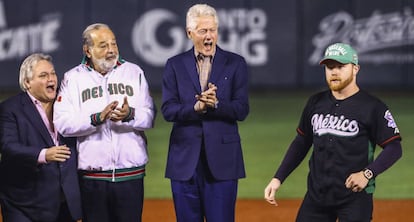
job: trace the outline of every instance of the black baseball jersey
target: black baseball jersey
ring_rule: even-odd
[[[375,148],[377,144],[383,146],[393,140],[400,139],[399,131],[389,109],[382,101],[362,90],[352,96],[342,100],[336,100],[329,90],[312,96],[308,101],[303,111],[300,123],[297,130],[299,134],[303,135],[305,139],[313,142],[313,150],[309,165],[310,169],[308,177],[308,192],[315,200],[327,204],[337,204],[343,201],[352,194],[352,191],[346,188],[344,184],[347,177],[352,173],[363,170],[367,165],[373,161]],[[375,180],[371,180],[365,192],[373,193],[375,184]]]

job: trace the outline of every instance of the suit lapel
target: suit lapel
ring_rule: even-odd
[[[194,48],[192,48],[192,49],[186,52],[184,58],[184,62],[188,75],[189,75],[194,87],[197,92],[201,92],[201,88],[198,75],[197,66],[194,54]]]
[[[221,49],[217,46],[216,47],[216,53],[215,53],[212,65],[212,67],[209,80],[208,82],[216,83],[217,81],[224,72],[223,72],[227,59],[224,55]]]
[[[54,144],[52,138],[51,138],[47,128],[43,122],[43,121],[37,109],[31,100],[29,96],[25,93],[23,93],[21,98],[22,106],[22,110],[28,121],[37,129],[40,135],[48,145],[52,146]]]

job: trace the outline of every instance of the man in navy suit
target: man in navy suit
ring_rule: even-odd
[[[51,221],[60,222],[66,222],[80,220],[81,214],[80,193],[77,175],[75,142],[74,138],[62,138],[55,129],[52,121],[53,105],[56,96],[57,84],[57,76],[50,56],[42,54],[32,54],[25,59],[21,65],[19,81],[22,92],[8,99],[0,104],[0,152],[1,156],[0,165],[0,203],[4,222],[47,222]]]
[[[192,40],[194,47],[188,51],[170,58],[167,62],[163,76],[162,91],[162,114],[167,121],[173,122],[166,169],[166,177],[170,179],[176,215],[178,222],[200,222],[204,221],[223,222],[229,222],[234,221],[235,207],[238,183],[238,179],[245,177],[245,172],[240,139],[237,122],[245,119],[249,113],[248,94],[248,81],[247,66],[244,58],[236,54],[223,50],[216,46],[218,34],[218,19],[215,9],[205,4],[196,4],[189,9],[187,15],[187,36]]]

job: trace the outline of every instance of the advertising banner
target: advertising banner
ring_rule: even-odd
[[[414,89],[414,19],[413,15],[414,1],[394,0],[396,1],[378,0],[359,1],[353,0],[331,1],[327,0],[309,1],[304,0],[292,1],[217,0],[206,2],[215,7],[219,16],[219,36],[218,45],[223,48],[240,54],[245,57],[250,69],[250,85],[252,89],[295,89],[320,87],[325,85],[323,68],[318,64],[325,48],[335,42],[348,42],[359,52],[361,68],[359,82],[362,86],[386,89]],[[81,34],[87,25],[98,22],[108,24],[115,33],[121,56],[125,59],[142,66],[153,90],[160,90],[163,69],[167,58],[189,49],[192,46],[185,33],[185,18],[187,9],[199,1],[155,0],[78,0],[68,1],[46,0],[0,0],[0,44],[1,90],[17,90],[19,68],[22,61],[27,55],[38,51],[52,55],[60,80],[63,76],[64,72],[80,63],[83,55]]]

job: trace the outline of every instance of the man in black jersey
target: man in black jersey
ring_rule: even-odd
[[[375,187],[375,178],[395,163],[402,155],[401,138],[398,128],[389,109],[382,101],[359,88],[356,79],[359,69],[357,52],[350,46],[343,43],[335,43],[326,49],[324,58],[320,61],[320,65],[324,65],[326,78],[329,90],[318,93],[310,97],[303,111],[297,130],[297,135],[291,144],[282,162],[271,181],[264,190],[265,201],[276,206],[275,195],[280,186],[288,176],[303,160],[313,145],[313,149],[309,164],[307,191],[297,215],[296,221],[316,222],[355,221],[371,221],[373,208],[373,194]],[[374,152],[377,144],[383,149],[374,161]]]

